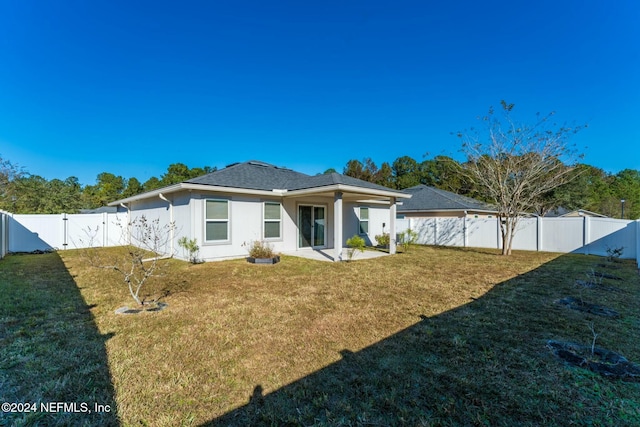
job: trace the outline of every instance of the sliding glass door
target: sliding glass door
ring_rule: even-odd
[[[298,215],[299,242],[298,243],[299,248],[309,247],[316,248],[321,248],[326,247],[326,221],[325,206],[300,205]]]

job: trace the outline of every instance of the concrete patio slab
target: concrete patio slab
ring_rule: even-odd
[[[334,251],[332,248],[326,249],[300,249],[296,251],[287,251],[280,253],[283,255],[300,257],[320,261],[334,262]],[[385,252],[374,250],[366,250],[363,252],[356,252],[353,258],[353,261],[383,257],[384,256],[388,256],[389,254]],[[342,253],[343,255],[343,260],[347,261],[347,251],[345,248]]]

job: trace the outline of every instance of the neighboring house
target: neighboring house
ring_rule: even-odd
[[[570,211],[562,207],[554,209],[547,213],[544,217],[584,217],[609,218],[605,215],[601,214],[582,209]]]
[[[101,207],[94,209],[80,209],[79,213],[84,214],[108,213],[116,213],[117,211],[117,207],[113,206],[103,206],[105,207]]]
[[[402,202],[402,205],[397,208],[398,218],[450,217],[461,218],[463,217],[474,218],[491,218],[497,216],[497,211],[491,205],[474,199],[447,191],[424,185],[419,185],[403,190],[407,193],[412,195],[411,199]]]
[[[112,202],[109,206],[118,206],[127,210],[131,220],[143,215],[149,220],[159,219],[162,224],[174,223],[175,227],[171,233],[169,252],[180,258],[186,257],[178,249],[177,242],[179,238],[196,239],[200,249],[200,257],[206,261],[243,257],[247,255],[248,245],[255,240],[269,242],[277,252],[311,249],[334,249],[334,261],[342,260],[342,250],[348,238],[355,234],[363,236],[368,244],[376,244],[373,236],[395,228],[396,200],[410,198],[409,194],[336,173],[312,176],[258,161],[250,161],[231,165],[203,176],[135,196]],[[395,243],[390,252],[395,253]]]

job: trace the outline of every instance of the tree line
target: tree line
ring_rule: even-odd
[[[561,207],[570,210],[582,209],[602,214],[614,218],[620,218],[622,213],[622,200],[624,200],[624,219],[640,219],[640,170],[626,169],[614,174],[609,173],[599,168],[585,164],[579,164],[571,171],[572,177],[568,182],[543,195],[536,203],[535,214],[544,215],[557,208]],[[465,172],[465,165],[448,156],[438,156],[420,161],[408,156],[401,156],[390,163],[384,161],[379,167],[370,157],[359,160],[349,160],[343,170],[343,174],[388,187],[401,190],[420,184],[434,187],[481,200],[492,202]]]
[[[181,163],[175,163],[170,165],[165,173],[159,177],[152,177],[142,184],[136,177],[127,178],[107,172],[98,173],[95,185],[81,185],[77,177],[71,176],[64,180],[56,179],[48,180],[38,175],[34,175],[4,159],[0,158],[0,210],[16,213],[42,214],[77,213],[84,209],[94,209],[105,206],[110,202],[174,184],[212,172],[217,169],[208,166],[191,168]]]
[[[191,168],[181,162],[169,165],[166,172],[159,177],[152,177],[143,183],[134,177],[126,178],[107,172],[98,173],[95,185],[81,185],[77,178],[72,176],[64,180],[56,179],[49,180],[14,166],[10,161],[0,158],[0,209],[15,213],[49,214],[66,213],[76,213],[83,209],[94,209],[104,206],[113,201],[181,182],[217,170],[208,166]],[[625,199],[624,216],[628,219],[640,219],[640,170],[626,169],[614,174],[608,173],[599,168],[585,164],[579,164],[572,173],[576,176],[567,183],[555,189],[539,201],[536,214],[545,214],[554,208],[561,207],[571,210],[584,209],[616,218],[621,216],[621,200]],[[371,158],[349,160],[342,170],[342,174],[399,190],[421,184],[431,186],[482,200],[487,199],[463,171],[463,164],[448,156],[437,156],[419,161],[409,156],[401,156],[390,162],[384,162],[378,166]],[[324,172],[335,172],[334,168]]]

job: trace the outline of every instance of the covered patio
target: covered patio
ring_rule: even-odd
[[[319,261],[334,262],[335,252],[333,248],[329,249],[316,249],[306,248],[293,251],[286,251],[281,253],[282,255],[299,257]],[[370,259],[382,257],[390,255],[389,253],[372,249],[367,249],[363,252],[356,252],[352,260],[357,261],[366,259]],[[346,254],[347,249],[343,249],[341,260],[348,260],[347,252]]]

